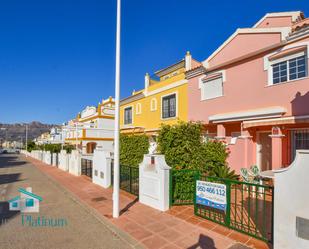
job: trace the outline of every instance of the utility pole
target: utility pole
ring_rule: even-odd
[[[120,59],[120,45],[121,23],[121,0],[117,0],[117,20],[116,43],[116,49],[115,82],[115,120],[114,143],[114,173],[113,196],[113,217],[118,219],[119,215],[119,173],[120,169],[119,160],[119,138],[120,126],[119,122],[120,112]]]

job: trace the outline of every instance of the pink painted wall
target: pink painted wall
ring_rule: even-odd
[[[292,25],[292,20],[291,16],[283,16],[279,17],[268,17],[259,24],[256,28],[262,28],[279,27],[288,27]]]
[[[228,148],[230,152],[228,159],[227,157],[227,162],[229,166],[239,174],[241,168],[248,168],[254,164],[255,164],[254,150],[255,146],[254,148],[253,141],[250,139],[242,139],[238,138],[236,144],[228,145]]]
[[[223,63],[231,60],[248,54],[258,50],[280,42],[281,38],[281,33],[266,33],[262,34],[258,33],[246,33],[244,34],[239,34],[235,37],[217,54],[209,61],[209,66],[212,67]]]
[[[201,76],[196,77],[189,80],[188,88],[189,108],[188,116],[189,120],[208,122],[208,117],[211,115],[230,112],[245,111],[250,109],[265,108],[273,106],[281,106],[286,108],[287,112],[284,116],[299,115],[309,115],[309,77],[293,81],[286,83],[268,86],[267,71],[264,71],[263,55],[260,56],[225,69],[226,71],[226,82],[224,82],[223,92],[224,96],[209,100],[201,101],[201,93],[198,84],[198,80]]]

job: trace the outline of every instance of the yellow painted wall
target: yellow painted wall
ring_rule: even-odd
[[[120,105],[120,124],[122,131],[126,128],[135,127],[144,127],[146,131],[148,130],[159,129],[161,123],[170,124],[175,124],[178,120],[187,121],[188,119],[188,106],[187,87],[187,83],[181,85],[144,98],[139,100],[133,101],[124,105]],[[176,92],[177,114],[176,118],[165,119],[161,119],[162,101],[161,97],[167,95],[172,94]],[[185,79],[184,73],[179,73],[181,74],[177,75],[148,87],[148,93],[152,91]],[[124,125],[124,109],[129,106],[133,106],[132,115],[132,125]],[[151,101],[154,97],[157,101],[157,107],[156,111],[151,111]],[[141,114],[136,114],[136,107],[139,102],[141,105]]]

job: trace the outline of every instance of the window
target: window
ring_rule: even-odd
[[[26,207],[33,207],[34,205],[34,200],[32,199],[26,199]]]
[[[150,108],[151,111],[156,111],[157,109],[157,102],[156,98],[153,98],[151,99]]]
[[[217,78],[208,80],[207,79],[205,80],[201,79],[200,83],[201,93],[201,100],[205,100],[214,98],[218,97],[223,96],[223,78],[221,77]]]
[[[171,75],[167,75],[163,77],[163,80],[165,80],[171,77],[169,76]]]
[[[12,207],[17,208],[18,206],[18,202],[13,202],[12,205]]]
[[[309,148],[309,129],[301,129],[297,130],[292,130],[291,133],[291,142],[292,140],[291,149],[291,157],[293,161],[294,159],[296,154],[296,150],[308,150]]]
[[[173,95],[166,96],[162,98],[162,118],[169,118],[176,117],[176,94],[171,94]]]
[[[141,103],[137,103],[136,106],[136,114],[141,114]]]
[[[289,60],[289,74],[290,80],[296,79],[298,78],[302,78],[306,76],[306,60],[305,56],[301,56],[294,59]]]
[[[306,55],[303,55],[298,57],[274,64],[273,63],[272,68],[273,84],[277,84],[279,83],[297,79],[302,78],[307,76],[306,61]]]
[[[128,107],[124,109],[124,124],[132,124],[132,107]]]

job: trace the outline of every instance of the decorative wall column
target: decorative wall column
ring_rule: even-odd
[[[272,169],[280,169],[282,166],[282,140],[284,136],[280,127],[275,126],[275,127],[272,128],[272,133],[270,136],[272,139]]]
[[[252,136],[251,136],[249,131],[241,129],[241,137],[240,135],[239,139],[242,139],[244,144],[244,166],[245,168],[249,168],[253,164],[252,151]]]
[[[222,124],[218,124],[217,127],[217,134],[216,139],[221,140],[225,140],[226,136],[226,130],[224,125]]]

